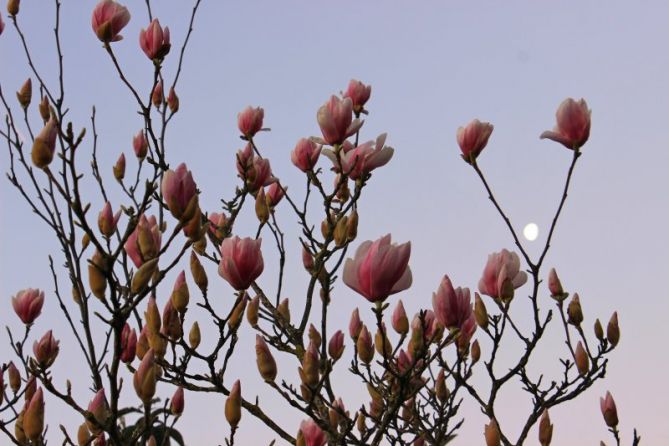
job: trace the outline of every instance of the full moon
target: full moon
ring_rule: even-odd
[[[533,241],[537,239],[539,231],[537,224],[533,223],[529,223],[524,227],[523,232],[523,234],[525,238],[529,241]]]

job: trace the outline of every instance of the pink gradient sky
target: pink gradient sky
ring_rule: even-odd
[[[430,306],[431,295],[446,272],[456,284],[475,288],[488,253],[513,244],[473,171],[459,159],[455,129],[476,117],[494,123],[495,131],[479,162],[517,229],[532,221],[540,226],[539,240],[526,246],[534,254],[539,250],[557,202],[571,154],[556,143],[539,140],[538,134],[554,125],[554,110],[565,97],[586,98],[592,111],[592,134],[576,169],[573,187],[545,265],[557,267],[566,289],[579,292],[588,325],[619,310],[622,333],[620,347],[612,354],[608,376],[577,400],[553,410],[554,445],[594,445],[608,439],[599,409],[599,397],[610,389],[617,402],[626,445],[635,426],[648,446],[669,444],[666,422],[668,356],[666,352],[667,290],[655,286],[669,275],[667,152],[669,55],[666,1],[573,1],[553,2],[410,2],[204,1],[198,18],[178,90],[182,107],[168,133],[170,163],[187,162],[200,188],[203,210],[217,211],[220,197],[230,197],[235,185],[234,154],[241,146],[236,130],[236,113],[249,103],[265,107],[265,125],[273,129],[258,139],[276,174],[296,195],[304,181],[289,161],[289,152],[300,137],[318,134],[315,111],[330,95],[343,89],[352,77],[374,85],[363,140],[386,131],[396,157],[373,178],[362,204],[359,240],[376,238],[391,231],[396,241],[412,240],[413,288],[400,296],[409,310]],[[63,2],[63,36],[69,116],[78,126],[88,125],[91,106],[97,106],[100,161],[107,169],[123,150],[132,166],[131,137],[142,126],[131,97],[116,77],[109,59],[90,29],[90,12],[95,2]],[[19,288],[38,287],[48,291],[44,314],[36,325],[35,336],[52,327],[61,342],[61,354],[54,367],[55,382],[62,385],[68,375],[83,402],[91,398],[86,375],[52,293],[47,254],[62,262],[53,239],[6,180],[0,186],[0,295],[6,299],[0,322],[18,331],[19,321],[10,310],[10,298]],[[219,444],[228,430],[223,415],[223,399],[189,394],[180,426],[193,444]],[[56,80],[50,2],[23,2],[20,17],[39,69],[52,86]],[[130,80],[145,91],[151,82],[152,66],[137,45],[137,32],[148,23],[143,1],[126,2],[134,17],[114,48]],[[238,347],[229,383],[242,376],[245,395],[259,394],[264,407],[274,407],[283,428],[296,433],[300,418],[275,400],[257,377],[250,330]],[[7,27],[0,39],[0,84],[10,98],[29,74],[17,37],[2,8]],[[190,12],[190,2],[155,2],[154,15],[170,27],[175,46],[165,65],[171,76]],[[476,407],[466,402],[460,412],[468,419],[454,444],[481,444],[484,419]],[[343,328],[352,309],[359,305],[372,320],[366,304],[350,290],[340,285],[334,293],[335,324]],[[552,330],[532,369],[554,372],[564,348],[558,331]],[[521,420],[528,400],[518,389],[503,395],[502,422],[512,426]],[[285,294],[298,303],[307,278],[299,265],[299,250],[292,249]],[[239,444],[262,445],[276,437],[245,414],[238,435]],[[47,405],[50,438],[59,439],[58,423],[73,429],[81,420],[55,403]],[[361,404],[363,388],[340,378],[348,408]],[[232,299],[232,291],[210,268],[211,292],[223,301]],[[255,232],[253,217],[248,213],[237,228],[242,236]],[[277,267],[269,261],[262,283],[271,290]],[[296,365],[280,363],[280,376],[296,381]],[[0,346],[0,363],[11,359],[5,335]],[[295,220],[287,208],[279,211],[285,228]],[[297,248],[295,229],[290,229],[289,242]],[[8,164],[6,152],[0,159],[3,172]],[[136,396],[126,384],[129,402]],[[168,284],[158,301],[165,303]]]

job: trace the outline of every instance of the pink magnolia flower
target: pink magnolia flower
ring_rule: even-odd
[[[300,430],[302,434],[304,441],[305,446],[324,446],[326,443],[326,438],[325,434],[315,422],[312,419],[301,421]]]
[[[153,259],[160,249],[161,245],[161,233],[155,215],[148,218],[142,213],[135,229],[128,238],[124,246],[124,249],[135,265],[138,269],[144,262]],[[139,234],[144,233],[143,240],[141,244]]]
[[[600,399],[600,408],[606,424],[610,427],[613,428],[617,426],[619,421],[618,420],[617,410],[615,402],[610,392],[607,391],[606,396],[601,398]]]
[[[130,14],[127,8],[117,3],[113,0],[101,0],[96,6],[93,11],[92,18],[92,27],[99,40],[106,43],[118,41],[123,38],[119,33],[128,23],[130,19]]]
[[[127,322],[122,329],[121,338],[121,351],[120,360],[125,363],[131,363],[136,355],[137,337],[136,330],[131,328]]]
[[[478,285],[481,293],[494,298],[502,298],[508,296],[503,296],[505,289],[505,282],[516,289],[523,285],[527,280],[527,276],[525,272],[520,271],[520,263],[519,256],[514,252],[504,249],[497,253],[493,253],[488,256],[488,260]]]
[[[470,292],[468,288],[454,288],[448,276],[446,274],[442,280],[436,293],[433,293],[433,306],[436,317],[443,326],[449,329],[462,327],[465,322],[471,317],[473,312],[471,303]]]
[[[301,138],[297,143],[291,154],[291,160],[294,165],[304,172],[311,170],[315,167],[321,152],[322,147],[311,140],[306,138]]]
[[[357,119],[353,120],[352,114],[353,110],[353,101],[349,98],[340,99],[333,95],[324,105],[319,108],[317,115],[317,120],[324,138],[327,143],[331,145],[342,144],[346,138],[356,133],[361,127],[363,122]]]
[[[33,345],[33,352],[36,360],[41,366],[47,368],[54,362],[59,352],[59,341],[55,340],[50,329],[39,341],[35,341]]]
[[[264,114],[264,110],[259,107],[255,108],[248,106],[237,115],[238,121],[238,127],[241,133],[247,138],[253,137],[256,133],[262,129]]]
[[[187,168],[186,164],[181,163],[174,172],[171,168],[164,175],[161,186],[161,190],[168,207],[175,218],[187,220],[191,217],[197,204],[197,187],[192,177],[192,173]]]
[[[23,323],[27,325],[33,323],[36,318],[40,315],[44,300],[44,292],[37,289],[28,288],[20,291],[12,298],[12,305],[16,313]]]
[[[286,188],[282,187],[278,181],[271,184],[268,188],[266,193],[267,201],[270,207],[275,207],[282,199],[284,197]]]
[[[333,360],[338,360],[342,355],[345,347],[344,342],[344,333],[339,329],[331,338],[328,345],[328,351]]]
[[[406,352],[404,349],[400,349],[397,359],[397,365],[401,374],[406,373],[410,369],[413,364],[413,358],[410,352]]]
[[[365,84],[360,81],[352,79],[349,83],[346,92],[342,95],[346,98],[350,98],[352,102],[353,110],[356,114],[360,114],[364,109],[364,104],[368,101],[371,94],[371,86]]]
[[[551,268],[548,279],[548,286],[552,296],[558,296],[563,294],[564,292],[562,285],[556,272],[555,268]]]
[[[139,39],[140,47],[150,60],[163,59],[169,52],[171,47],[170,40],[170,34],[168,26],[161,28],[158,19],[153,19],[146,30],[142,29],[139,35]]]
[[[386,135],[385,133],[378,136],[375,142],[369,141],[358,146],[351,150],[340,152],[339,156],[342,164],[340,166],[336,154],[330,150],[323,151],[323,154],[331,160],[335,166],[334,170],[348,174],[351,179],[358,179],[369,173],[373,170],[388,163],[394,154],[394,148],[385,145]]]
[[[251,167],[246,173],[246,181],[249,191],[253,193],[257,191],[262,187],[267,186],[277,181],[277,179],[273,176],[269,160],[261,157],[254,157]]]
[[[89,403],[87,410],[92,413],[95,419],[100,423],[104,423],[109,415],[109,407],[105,395],[104,389],[100,389],[95,396]]]
[[[559,143],[572,150],[578,150],[589,138],[591,122],[591,110],[589,109],[585,100],[581,98],[578,102],[571,98],[566,98],[560,105],[556,113],[557,125],[553,131],[546,131],[541,134],[540,139],[550,139]]]
[[[208,227],[209,233],[217,238],[221,241],[225,236],[225,229],[227,220],[227,216],[223,213],[211,212],[208,217],[210,223]]]
[[[141,160],[145,158],[147,154],[148,148],[148,143],[144,134],[143,130],[140,130],[133,138],[133,149],[137,157]]]
[[[98,214],[98,226],[101,233],[105,236],[109,237],[113,234],[116,229],[117,224],[121,215],[121,210],[118,210],[114,215],[113,213],[110,202],[107,201],[104,206],[102,211]]]
[[[357,250],[353,259],[347,259],[344,266],[343,279],[345,284],[372,302],[384,301],[388,296],[407,289],[411,286],[412,280],[411,270],[408,265],[411,248],[410,241],[401,245],[391,244],[391,235],[389,234],[373,242],[369,241],[363,242]]]
[[[456,342],[459,348],[464,350],[469,344],[477,328],[474,314],[472,313],[470,317],[459,327],[460,331]]]
[[[490,123],[482,122],[476,119],[469,123],[466,127],[459,127],[457,131],[457,141],[462,152],[462,156],[465,161],[469,163],[474,161],[485,147],[492,132],[494,127]]]
[[[221,254],[221,258],[218,270],[219,275],[229,282],[231,286],[237,290],[244,290],[250,287],[254,280],[258,278],[263,271],[264,267],[263,259],[261,249],[261,239],[257,239],[247,238],[241,239],[237,236],[225,239],[221,244],[220,250]]]

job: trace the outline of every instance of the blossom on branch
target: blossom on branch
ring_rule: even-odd
[[[99,40],[106,43],[120,41],[123,37],[118,33],[127,25],[130,20],[130,14],[127,8],[112,0],[101,0],[96,6],[93,11],[92,18],[92,27]]]

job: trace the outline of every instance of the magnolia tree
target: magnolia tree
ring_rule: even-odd
[[[139,48],[152,63],[152,88],[140,90],[128,80],[114,47],[130,44],[120,36],[132,18],[129,9],[111,0],[103,0],[92,10],[92,28],[83,37],[99,39],[128,94],[135,100],[142,127],[131,139],[135,157],[127,160],[122,153],[113,166],[98,165],[95,112],[89,124],[69,122],[63,89],[63,51],[60,39],[60,0],[55,0],[55,35],[59,82],[50,85],[36,68],[21,25],[20,0],[8,0],[6,26],[0,16],[0,33],[16,32],[25,52],[29,77],[14,96],[4,84],[0,90],[6,120],[0,134],[8,146],[8,180],[59,243],[64,270],[57,269],[50,257],[51,290],[27,288],[12,296],[13,309],[26,328],[20,332],[6,329],[15,357],[2,365],[0,377],[0,427],[8,444],[45,445],[47,427],[53,438],[60,419],[48,406],[58,399],[81,417],[80,426],[59,426],[64,445],[163,445],[188,443],[189,433],[178,426],[189,392],[219,393],[229,428],[223,442],[232,446],[241,419],[255,418],[274,432],[279,443],[303,445],[444,445],[455,439],[464,420],[457,414],[464,399],[470,399],[489,419],[481,437],[464,441],[489,445],[551,444],[550,409],[580,396],[606,372],[608,358],[621,336],[616,313],[606,322],[585,323],[578,294],[566,292],[554,268],[546,273],[544,264],[573,173],[590,132],[590,112],[584,100],[567,99],[558,107],[556,128],[540,135],[565,146],[566,182],[540,256],[530,256],[487,181],[479,161],[494,126],[475,120],[456,131],[465,167],[479,177],[494,207],[508,228],[515,247],[490,254],[475,291],[455,285],[448,275],[436,279],[431,304],[409,316],[399,298],[412,284],[410,240],[395,243],[384,226],[376,240],[357,241],[358,222],[365,214],[358,204],[368,185],[394,157],[383,133],[368,141],[361,116],[367,116],[371,87],[353,79],[341,96],[332,95],[315,113],[320,135],[300,138],[287,156],[306,179],[306,188],[290,192],[275,176],[257,138],[265,130],[263,108],[246,107],[237,117],[243,148],[236,153],[237,187],[221,200],[221,209],[202,209],[195,174],[168,154],[166,130],[180,109],[176,86],[200,1],[196,0],[184,42],[173,52],[169,29],[152,16],[150,3],[132,14],[147,25],[139,33]],[[560,357],[561,371],[554,381],[528,369],[551,324],[559,325],[565,345]],[[238,351],[238,339],[254,336],[258,372],[264,381],[263,388],[250,389],[228,369]],[[79,350],[91,382],[75,384],[90,391],[88,398],[78,398],[68,377],[51,372],[62,348]],[[501,390],[509,386],[532,402],[522,425],[506,425],[499,420]],[[300,253],[309,286],[289,303],[282,291],[287,252]],[[332,326],[329,310],[334,293],[344,285],[361,296],[347,327]],[[369,403],[354,407],[344,401],[333,377],[335,373],[349,373],[369,395]],[[46,299],[57,299],[65,323],[42,334],[32,329]],[[274,408],[262,407],[256,394],[274,394],[302,418],[291,425],[280,425]],[[602,415],[615,444],[621,445],[615,401],[609,392],[600,400]],[[226,281],[236,292],[223,311],[213,304],[207,291],[210,281]],[[275,250],[279,272],[268,287],[259,285],[268,250]],[[287,207],[299,227],[299,237],[285,237],[276,207]],[[520,343],[519,356],[500,363],[500,347]],[[250,207],[257,217],[257,225],[242,227],[237,218]],[[87,202],[81,189],[97,188],[101,201]],[[58,336],[68,329],[76,342],[61,346]],[[176,76],[168,80],[162,69],[169,64],[176,68]],[[194,305],[208,315],[198,320],[192,317]],[[295,365],[279,371],[275,357]],[[199,345],[204,335],[215,340],[210,346]],[[113,207],[108,196],[125,197]],[[531,314],[530,320],[519,320],[518,313]],[[485,386],[472,384],[474,374]]]

